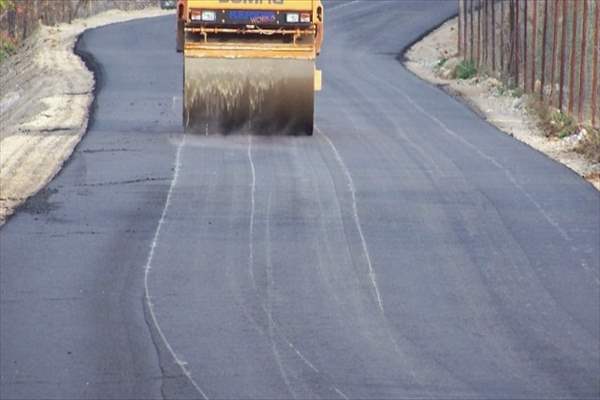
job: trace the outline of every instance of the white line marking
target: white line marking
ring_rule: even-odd
[[[330,11],[340,9],[352,4],[357,3],[361,0],[354,0],[352,1],[336,5],[325,9],[325,11]]]
[[[450,128],[443,122],[435,116],[430,113],[418,104],[408,95],[394,86],[389,85],[389,82],[386,82],[373,73],[370,73],[373,77],[404,97],[416,110],[434,122],[448,134],[476,152],[480,156],[491,163],[496,167],[504,172],[509,181],[527,198],[547,221],[552,226],[553,226],[563,239],[568,242],[572,243],[573,241],[571,237],[560,225],[525,189],[516,179],[512,173],[499,162],[491,156],[481,150]],[[593,277],[596,284],[600,286],[600,279],[592,269],[583,262],[579,264]],[[570,246],[572,251],[577,252],[577,250],[574,246]]]
[[[249,228],[249,258],[248,262],[249,274],[251,278],[254,289],[256,289],[256,283],[254,273],[254,246],[253,244],[255,212],[255,204],[256,182],[256,171],[252,155],[252,136],[253,135],[249,134],[248,145],[248,149],[247,154],[250,165],[251,171],[251,208]]]
[[[266,305],[268,321],[269,338],[271,342],[272,350],[281,375],[290,393],[295,400],[297,398],[296,394],[292,388],[278,350],[275,338],[275,326],[272,313],[272,292],[274,283],[273,276],[273,268],[271,256],[271,240],[270,219],[272,200],[272,193],[269,193],[267,207],[266,236],[265,240],[266,248],[266,270],[267,282]]]
[[[175,113],[175,105],[178,100],[182,98],[179,96],[173,96],[172,99],[172,112]]]
[[[349,397],[343,392],[339,389],[337,387],[333,386],[334,391],[344,399],[347,400],[349,400]]]
[[[208,400],[207,396],[197,383],[192,377],[190,372],[187,368],[185,362],[178,357],[170,344],[167,340],[157,320],[149,291],[148,279],[152,264],[156,248],[158,244],[161,230],[165,220],[168,209],[170,205],[173,190],[177,183],[181,164],[181,152],[185,144],[186,135],[184,134],[182,139],[178,146],[174,165],[175,168],[167,196],[158,224],[155,231],[144,269],[144,276],[145,298],[153,323],[163,342],[176,363],[180,368],[183,373],[202,397],[203,399]]]
[[[282,335],[283,339],[287,342],[289,346],[305,364],[315,372],[319,373],[320,371],[306,358],[304,356],[286,337]]]
[[[263,331],[253,317],[246,311],[245,307],[242,306],[245,316],[251,321],[258,332],[266,336],[269,336],[272,343],[275,343],[275,337],[279,336],[282,340],[286,342],[302,362],[315,372],[320,373],[319,369],[303,355],[293,343],[282,333],[277,331],[277,327],[272,317],[271,309],[264,304],[260,306],[268,317],[269,323],[269,330],[268,334]],[[249,135],[247,154],[251,171],[251,203],[249,253],[249,273],[251,277],[254,288],[256,291],[256,284],[254,276],[254,250],[253,239],[255,215],[256,170],[252,154],[252,135]],[[271,196],[269,196],[267,216],[267,238],[268,254],[267,263],[272,269],[270,254],[270,222]],[[273,350],[276,355],[276,360],[280,369],[283,369],[279,357],[279,353],[275,347]],[[348,398],[337,388],[334,386],[331,387],[344,398]],[[281,373],[289,388],[289,382],[284,371]],[[272,271],[268,275],[270,284],[273,284]]]
[[[363,233],[357,206],[356,190],[354,182],[346,165],[334,144],[327,135],[317,128],[316,130],[327,142],[331,148],[339,165],[340,165],[347,179],[349,188],[351,192],[353,207],[353,214],[355,222],[360,238],[364,254],[367,262],[369,273],[369,277],[374,290],[379,309],[384,315],[385,313],[383,303],[377,283],[366,240]]]

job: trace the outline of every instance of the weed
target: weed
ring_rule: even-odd
[[[455,69],[454,74],[456,78],[464,80],[469,79],[473,77],[477,74],[477,69],[473,60],[463,60],[457,65]]]
[[[11,55],[15,53],[16,49],[16,44],[15,40],[11,38],[7,35],[3,33],[0,33],[0,63]]]
[[[0,12],[4,12],[5,11],[13,8],[14,6],[14,4],[12,0],[0,0]]]
[[[444,57],[440,59],[439,59],[434,68],[434,69],[438,70],[440,69],[447,63],[448,59],[449,58]]]
[[[577,132],[577,125],[574,119],[569,115],[551,107],[537,99],[531,97],[528,102],[528,107],[539,119],[538,125],[547,137],[556,137],[563,138]]]
[[[509,92],[511,96],[515,98],[519,98],[523,96],[524,94],[523,88],[517,87],[515,88],[514,88]]]
[[[576,150],[581,153],[590,160],[595,163],[600,163],[600,130],[589,127],[586,127],[585,129],[587,133],[583,138]]]
[[[572,134],[577,130],[577,125],[572,117],[567,114],[560,111],[556,111],[551,114],[551,119],[550,123],[554,128],[555,135],[561,138],[563,138]]]

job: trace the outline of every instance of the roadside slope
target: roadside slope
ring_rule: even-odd
[[[528,104],[532,100],[529,96],[520,94],[520,90],[511,90],[496,78],[480,74],[468,79],[451,79],[455,68],[461,60],[457,55],[456,33],[457,29],[457,18],[453,18],[440,26],[409,48],[405,54],[405,66],[423,80],[442,88],[446,92],[464,102],[485,120],[507,134],[528,145],[569,168],[590,182],[596,189],[600,190],[600,164],[584,156],[580,148],[585,136],[582,130],[576,130],[564,138],[551,137],[539,128],[540,122],[539,118]]]
[[[74,20],[72,24],[61,24],[54,27],[41,26],[38,32],[28,39],[18,53],[0,65],[0,85],[2,92],[0,99],[0,193],[0,225],[23,201],[46,185],[56,174],[86,131],[88,123],[90,107],[93,101],[94,79],[92,72],[87,69],[81,58],[74,54],[75,43],[80,34],[88,29],[119,22],[169,14],[168,12],[154,8],[135,11],[108,11],[87,19]]]

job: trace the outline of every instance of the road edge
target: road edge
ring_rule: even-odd
[[[593,169],[594,164],[588,161],[583,163],[592,166],[587,170],[581,167],[579,158],[584,159],[583,155],[575,157],[570,149],[558,149],[551,148],[550,139],[531,133],[527,135],[515,134],[499,124],[477,103],[477,99],[472,97],[465,91],[453,84],[455,80],[435,78],[417,68],[416,64],[424,60],[412,59],[407,55],[418,45],[426,41],[445,25],[458,17],[458,12],[434,26],[402,49],[402,53],[397,56],[397,60],[402,64],[403,68],[425,83],[434,87],[467,107],[486,123],[503,133],[526,145],[532,149],[567,168],[600,192],[600,180],[594,175],[590,175],[589,169]],[[529,115],[529,119],[536,119],[534,115]],[[523,125],[527,124],[524,118]]]
[[[129,11],[110,10],[87,19],[75,20],[70,24],[61,24],[55,27],[41,26],[39,31],[31,37],[29,59],[19,60],[37,66],[36,81],[42,81],[46,72],[59,82],[69,80],[73,87],[58,87],[53,91],[29,95],[17,96],[16,104],[9,104],[3,111],[3,122],[10,133],[0,139],[2,164],[0,204],[0,229],[19,211],[27,208],[28,200],[43,192],[49,183],[59,175],[94,122],[97,94],[102,84],[101,67],[90,53],[80,47],[83,34],[91,30],[118,23],[173,14],[173,10],[165,11],[157,7],[152,7],[141,10]],[[57,57],[41,57],[39,51],[40,43],[50,41],[54,44],[50,46]],[[67,98],[66,104],[54,109],[43,106],[47,100],[52,98]],[[41,107],[42,111],[34,115],[17,115],[25,108],[32,108]],[[46,64],[37,67],[40,57]],[[42,145],[53,141],[52,147]],[[40,162],[40,153],[46,157]],[[17,62],[17,68],[22,68]],[[65,68],[64,63],[70,64]],[[38,140],[33,137],[44,138]]]

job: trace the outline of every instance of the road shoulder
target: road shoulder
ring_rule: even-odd
[[[4,223],[20,204],[46,186],[59,171],[87,130],[94,93],[95,81],[93,73],[86,66],[84,62],[74,51],[77,40],[84,31],[109,24],[170,14],[173,11],[163,11],[156,7],[142,10],[130,11],[111,10],[86,19],[75,20],[70,24],[60,24],[56,26],[43,26],[22,45],[17,54],[0,64],[0,84],[2,91],[0,98],[0,193],[0,226]]]
[[[478,75],[468,79],[452,79],[451,74],[460,60],[455,56],[458,54],[456,41],[457,17],[446,22],[409,48],[405,55],[405,66],[420,78],[435,85],[468,105],[481,117],[502,131],[568,167],[587,180],[600,191],[600,163],[596,163],[582,155],[577,149],[587,133],[581,130],[563,138],[547,137],[539,127],[539,119],[529,108],[525,97],[514,91],[507,90],[500,81],[492,77]]]

